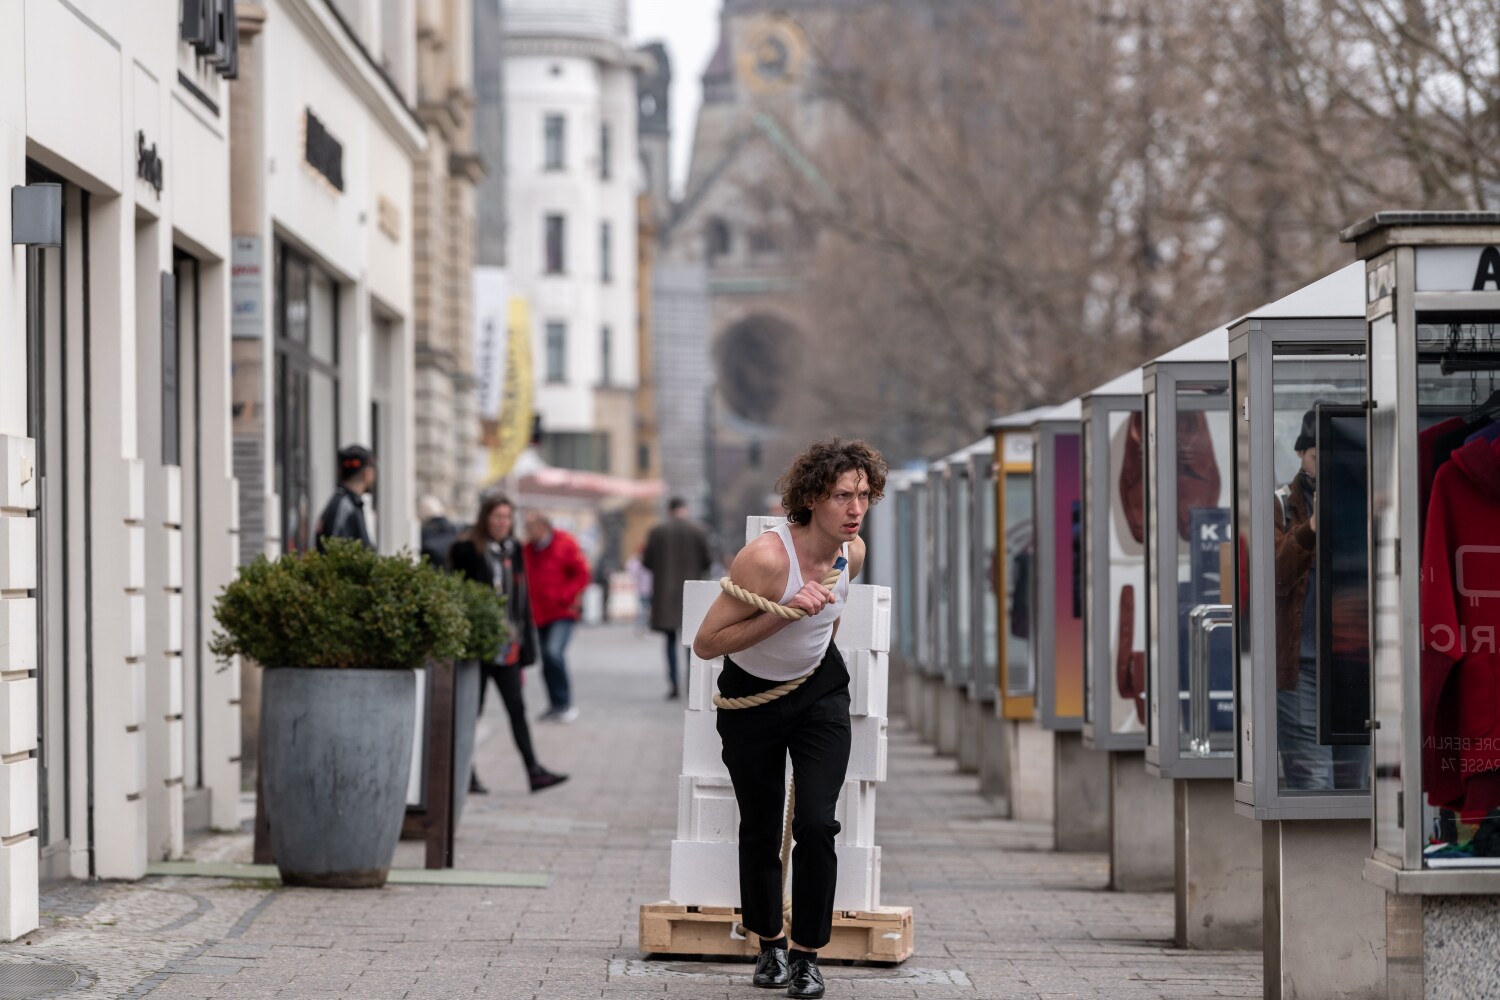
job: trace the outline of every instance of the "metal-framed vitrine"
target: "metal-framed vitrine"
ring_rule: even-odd
[[[1343,238],[1356,243],[1361,269],[1370,391],[1368,435],[1371,636],[1373,704],[1373,855],[1365,873],[1392,893],[1500,894],[1500,819],[1492,818],[1500,802],[1500,689],[1495,680],[1500,661],[1500,428],[1500,213],[1420,213],[1381,213],[1345,231]]]
[[[971,613],[968,691],[970,699],[983,704],[994,704],[998,695],[998,632],[1000,620],[1000,603],[997,599],[995,569],[997,550],[995,497],[996,459],[993,438],[986,438],[984,442],[968,450],[967,481],[969,489],[970,540],[968,564]]]
[[[1000,718],[1031,721],[1036,715],[1036,675],[1033,650],[1032,609],[1032,582],[1036,572],[1037,549],[1033,489],[1033,426],[1039,417],[1053,408],[1041,407],[1000,418],[989,424],[993,437],[991,477],[988,484],[987,519],[992,555],[992,571],[987,582],[996,620],[987,652],[988,662],[996,666],[990,682]]]
[[[948,505],[946,499],[946,463],[941,460],[928,465],[924,484],[926,496],[925,508],[927,515],[925,520],[927,599],[925,612],[927,623],[925,653],[921,666],[923,675],[931,677],[945,677],[948,662],[949,614],[951,588],[948,584]]]
[[[1218,328],[1146,364],[1142,369],[1146,468],[1146,765],[1148,772],[1166,778],[1233,778],[1232,620],[1225,610],[1229,595],[1222,591],[1222,568],[1230,541],[1230,402],[1227,328]]]
[[[1031,661],[1038,696],[1037,717],[1043,728],[1054,731],[1079,731],[1083,722],[1083,616],[1081,528],[1081,404],[1077,398],[1040,414],[1033,428],[1033,501],[1037,541],[1035,569],[1030,581]]]
[[[1320,444],[1319,427],[1334,418],[1357,422],[1366,394],[1362,267],[1355,263],[1229,325],[1233,465],[1231,558],[1234,600],[1235,794],[1237,812],[1258,820],[1355,819],[1369,817],[1368,733],[1332,732],[1320,725],[1320,705],[1334,706],[1342,716],[1369,710],[1368,670],[1334,670],[1325,650],[1331,639],[1361,647],[1367,639],[1368,614],[1363,601],[1335,589],[1331,616],[1322,615],[1318,595],[1368,567],[1368,550],[1362,534],[1342,535],[1343,546],[1330,563],[1319,558],[1320,536],[1330,536],[1331,523],[1366,523],[1364,488],[1329,481],[1329,464],[1351,448],[1362,454],[1363,440]]]
[[[892,651],[907,669],[915,669],[920,659],[926,628],[926,584],[924,552],[925,472],[899,471],[890,474],[887,483],[888,504],[894,515],[894,561],[895,577],[892,588],[895,620]]]
[[[986,438],[948,456],[943,460],[944,492],[947,508],[947,584],[950,594],[947,606],[948,656],[945,665],[945,680],[948,685],[967,692],[973,672],[973,652],[972,637],[975,614],[971,560],[973,525],[969,459],[972,453],[990,445],[990,440]]]
[[[1142,750],[1145,745],[1145,662],[1144,429],[1142,409],[1143,378],[1140,369],[1133,369],[1081,396],[1081,429],[1084,638],[1084,705],[1083,738],[1085,747],[1098,750]]]

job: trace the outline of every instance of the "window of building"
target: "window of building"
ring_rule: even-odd
[[[612,175],[612,135],[610,123],[606,122],[601,124],[599,152],[600,180],[610,180]]]
[[[612,328],[608,325],[603,325],[600,332],[600,385],[609,387],[612,383]]]
[[[602,221],[600,225],[600,273],[602,283],[609,284],[613,282],[612,250],[612,224],[608,221]]]
[[[545,219],[545,268],[547,274],[563,274],[566,270],[565,239],[565,217],[561,214],[546,214]]]
[[[715,217],[709,220],[705,233],[707,257],[711,261],[729,254],[731,247],[731,232],[728,224],[723,218]]]
[[[553,467],[583,471],[610,473],[608,432],[556,432],[544,434],[539,449],[544,460]]]
[[[758,227],[751,230],[749,236],[749,247],[752,253],[759,254],[775,253],[779,248],[779,243],[775,231],[769,227]]]
[[[562,383],[566,381],[566,364],[567,332],[566,324],[560,321],[549,321],[546,325],[545,364],[546,379],[548,383]]]
[[[639,443],[637,446],[637,473],[642,476],[649,474],[650,470],[651,456],[649,444]]]
[[[550,114],[545,116],[544,125],[544,169],[552,171],[560,171],[565,169],[565,120],[562,115]]]

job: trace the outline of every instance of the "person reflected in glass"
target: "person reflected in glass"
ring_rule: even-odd
[[[1318,730],[1318,644],[1316,504],[1317,479],[1316,408],[1306,411],[1294,447],[1300,467],[1291,481],[1276,491],[1273,512],[1275,555],[1276,610],[1277,727],[1282,789],[1297,791],[1313,791],[1363,787],[1368,748],[1363,746],[1333,746],[1320,742]]]

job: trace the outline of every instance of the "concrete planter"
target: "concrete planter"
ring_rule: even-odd
[[[290,885],[355,888],[382,886],[386,881],[404,816],[415,723],[415,681],[410,670],[281,668],[266,669],[263,680],[260,746],[266,812],[269,818],[271,845],[283,882]]]

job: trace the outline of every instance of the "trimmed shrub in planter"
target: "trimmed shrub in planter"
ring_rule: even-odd
[[[415,723],[415,669],[430,659],[451,659],[465,652],[471,630],[464,602],[447,576],[407,555],[381,556],[352,541],[331,540],[325,552],[285,556],[273,562],[262,558],[244,568],[216,601],[215,616],[220,628],[210,645],[218,657],[245,656],[266,666],[262,697],[260,756],[272,846],[283,881],[288,884],[361,887],[384,885],[403,819]]]

